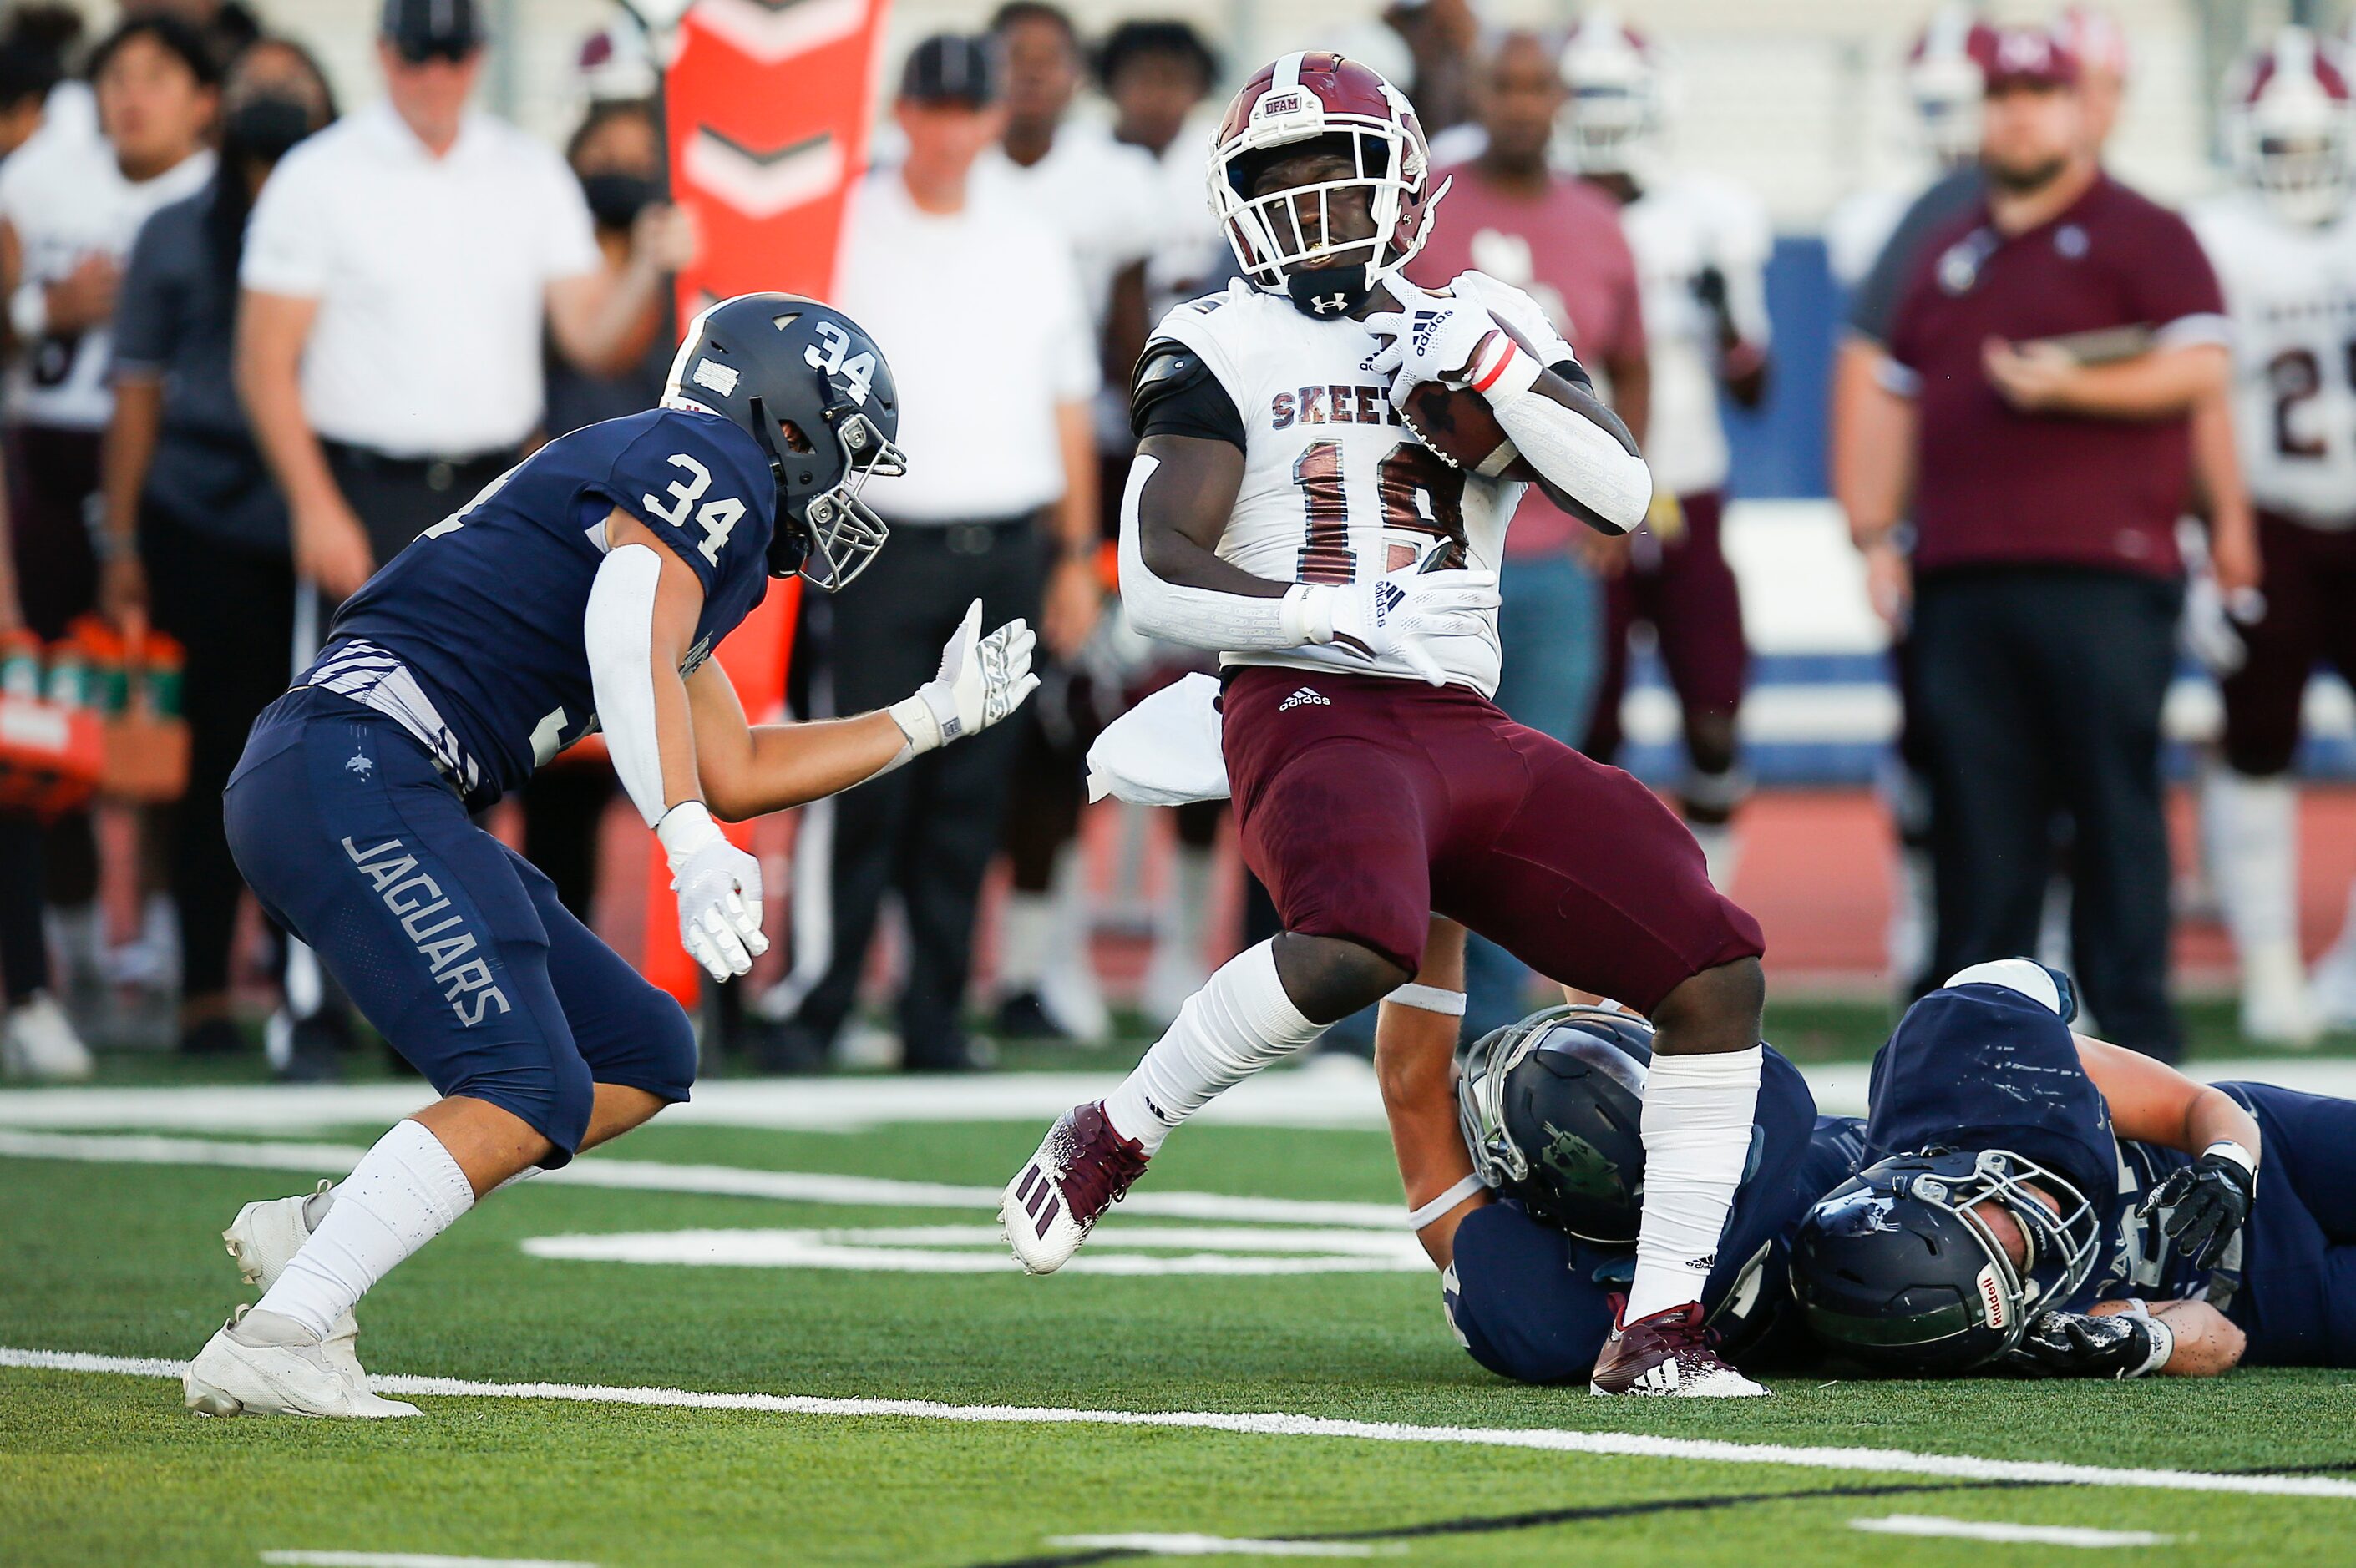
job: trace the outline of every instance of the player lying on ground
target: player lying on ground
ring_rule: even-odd
[[[2215,1375],[2239,1363],[2356,1366],[2356,1104],[2255,1083],[2200,1083],[2153,1060],[2072,1032],[2074,1000],[2067,979],[2023,959],[1976,965],[1914,1006],[1873,1063],[1865,1168],[1815,1206],[1795,1239],[1792,1282],[1813,1333],[1826,1349],[1880,1370],[1917,1376],[2002,1371],[2051,1376]]]
[[[1489,701],[1500,674],[1494,578],[1505,528],[1526,482],[1601,529],[1623,533],[1643,518],[1652,485],[1644,464],[1534,300],[1476,272],[1431,294],[1398,275],[1422,243],[1434,203],[1423,136],[1403,95],[1365,66],[1323,53],[1287,56],[1253,77],[1230,105],[1214,153],[1213,203],[1248,277],[1167,315],[1140,360],[1131,417],[1141,442],[1124,497],[1120,589],[1139,630],[1224,656],[1224,760],[1247,860],[1273,893],[1285,932],[1223,965],[1115,1093],[1061,1119],[1008,1188],[1001,1213],[1015,1253],[1034,1273],[1059,1268],[1175,1126],[1217,1093],[1412,978],[1421,965],[1429,914],[1456,917],[1543,973],[1642,1010],[1657,1030],[1643,1131],[1650,1171],[1624,1336],[1616,1332],[1593,1380],[1603,1391],[1760,1393],[1704,1344],[1696,1305],[1740,1178],[1761,1072],[1758,925],[1710,887],[1692,837],[1646,788],[1508,719]],[[1488,426],[1500,434],[1488,454],[1439,455],[1452,432]]]
[[[185,1375],[186,1403],[207,1414],[405,1415],[414,1409],[369,1393],[353,1349],[353,1305],[376,1281],[502,1183],[618,1136],[690,1094],[697,1048],[685,1014],[562,907],[548,879],[469,820],[570,743],[602,727],[622,783],[669,854],[685,946],[717,979],[744,973],[765,947],[759,865],[714,826],[830,795],[1004,718],[1029,694],[1032,635],[1019,620],[982,637],[976,603],[930,683],[886,711],[819,723],[749,727],[731,683],[709,653],[765,596],[767,577],[800,573],[830,590],[852,579],[884,542],[884,525],[858,496],[869,475],[900,471],[894,387],[881,351],[851,319],[813,300],[766,293],[714,304],[690,326],[659,409],[588,427],[542,448],[388,564],[339,611],[317,663],[258,720],[225,797],[226,829],[241,870],[272,917],[313,946],[363,1013],[444,1097],[387,1133],[339,1186],[243,1209],[225,1237],[263,1297],[209,1339]]]
[[[1376,1071],[1417,1236],[1442,1274],[1444,1309],[1460,1341],[1485,1369],[1527,1383],[1585,1381],[1607,1339],[1633,1271],[1645,1163],[1640,1128],[1654,1030],[1635,1014],[1577,1006],[1548,1009],[1469,1044],[1458,1060],[1463,928],[1435,920],[1419,980],[1385,999],[1376,1033]],[[1816,1198],[1853,1173],[1863,1147],[1861,1119],[1819,1116],[1804,1081],[1786,1059],[1768,1046],[1741,1181],[1701,1298],[1705,1325],[1721,1355],[1748,1373],[1801,1359],[1806,1343],[1784,1279],[1790,1237]]]

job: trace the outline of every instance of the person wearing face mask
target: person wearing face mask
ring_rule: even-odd
[[[334,103],[320,69],[297,44],[269,38],[246,48],[226,80],[219,170],[200,192],[158,210],[139,230],[121,287],[110,378],[115,398],[102,463],[107,546],[100,587],[102,609],[131,635],[151,622],[187,646],[184,702],[193,741],[188,800],[175,834],[169,880],[178,916],[183,980],[181,1049],[197,1053],[237,1049],[241,1040],[229,1018],[230,946],[242,885],[228,850],[217,804],[254,716],[284,688],[294,618],[294,578],[286,507],[252,441],[230,377],[239,269],[247,216],[282,155],[334,118]]]

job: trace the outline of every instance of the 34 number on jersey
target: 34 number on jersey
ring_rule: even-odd
[[[1377,464],[1377,485],[1385,529],[1427,533],[1454,545],[1454,559],[1443,564],[1462,566],[1466,537],[1462,512],[1463,472],[1445,463],[1419,442],[1406,441],[1394,447]],[[1355,553],[1350,547],[1341,443],[1323,440],[1305,448],[1294,464],[1293,478],[1303,497],[1307,534],[1298,558],[1296,580],[1305,583],[1346,583],[1355,579]]]
[[[692,512],[694,524],[705,535],[698,549],[707,561],[715,566],[734,528],[745,514],[744,503],[733,496],[722,496],[698,505],[710,486],[712,476],[707,467],[688,453],[674,453],[667,461],[687,472],[687,480],[673,480],[667,488],[669,504],[649,493],[642,496],[642,502],[652,516],[684,532]]]

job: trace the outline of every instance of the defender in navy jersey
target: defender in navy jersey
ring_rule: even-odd
[[[659,409],[584,429],[543,447],[399,555],[343,606],[318,661],[258,720],[223,801],[228,837],[241,870],[272,916],[315,948],[357,1005],[444,1098],[388,1132],[340,1186],[244,1208],[224,1236],[262,1299],[212,1337],[184,1376],[186,1403],[199,1413],[381,1416],[416,1413],[369,1392],[353,1349],[353,1304],[372,1284],[498,1185],[622,1134],[690,1094],[697,1051],[685,1014],[562,908],[547,879],[469,819],[569,744],[602,728],[624,786],[668,852],[685,946],[718,979],[744,973],[765,948],[759,866],[717,827],[836,793],[1007,717],[1033,689],[1030,630],[1018,620],[983,636],[976,601],[931,680],[887,710],[821,723],[752,727],[712,650],[759,603],[770,577],[799,573],[829,590],[851,581],[884,542],[886,528],[859,496],[868,475],[899,471],[896,395],[884,354],[853,321],[818,301],[769,293],[715,304],[690,325]]]
[[[2067,979],[2022,959],[1969,968],[1912,1008],[1874,1064],[1864,1170],[1817,1205],[1795,1242],[1794,1286],[1814,1332],[1830,1349],[1907,1376],[1994,1371],[2051,1376],[2214,1375],[2240,1363],[2356,1366],[2356,1104],[2253,1083],[2198,1083],[2159,1062],[2071,1031],[2074,1004]]]
[[[1628,1012],[1579,1005],[1546,1010],[1472,1043],[1454,1060],[1461,1008],[1462,928],[1436,920],[1419,981],[1387,997],[1378,1024],[1376,1065],[1414,1228],[1442,1275],[1443,1307],[1456,1338],[1484,1369],[1524,1382],[1552,1384],[1586,1381],[1609,1336],[1632,1275],[1643,1181],[1642,1107],[1652,1027]],[[1863,1148],[1861,1121],[1819,1115],[1805,1083],[1785,1057],[1767,1047],[1742,1178],[1698,1307],[1719,1352],[1746,1372],[1789,1364],[1805,1347],[1785,1280],[1789,1237],[1815,1200],[1855,1172]]]

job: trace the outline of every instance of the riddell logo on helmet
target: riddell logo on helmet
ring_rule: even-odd
[[[1999,1285],[1996,1266],[1992,1263],[1982,1269],[1976,1279],[1981,1296],[1987,1326],[2000,1330],[2007,1326],[2008,1315],[2002,1291]]]

